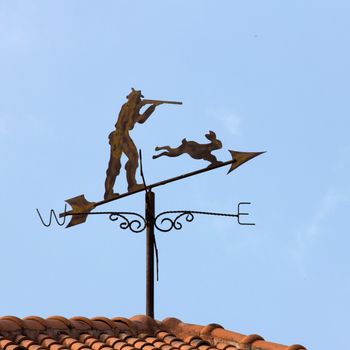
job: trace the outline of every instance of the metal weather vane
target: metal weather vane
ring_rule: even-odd
[[[71,207],[69,211],[65,210],[58,216],[64,220],[59,221],[55,212],[51,210],[49,223],[44,222],[39,211],[37,211],[41,221],[46,227],[50,226],[53,218],[60,226],[64,225],[67,217],[72,216],[66,228],[84,223],[90,215],[108,215],[111,221],[119,221],[119,227],[124,230],[128,229],[136,233],[146,230],[146,314],[154,318],[154,250],[156,250],[154,230],[157,229],[162,232],[168,232],[172,230],[180,230],[182,226],[181,219],[192,222],[195,215],[210,215],[226,217],[234,217],[240,225],[255,225],[251,223],[241,222],[240,217],[249,214],[241,211],[240,206],[251,202],[239,202],[236,213],[223,213],[193,210],[172,210],[155,214],[155,194],[152,190],[157,187],[161,186],[219,168],[230,165],[227,175],[246,162],[265,152],[241,152],[229,150],[232,159],[225,161],[218,161],[216,157],[212,152],[222,148],[222,143],[212,130],[204,136],[211,142],[203,144],[192,141],[187,141],[185,137],[178,147],[163,146],[154,148],[158,151],[164,151],[153,156],[153,160],[162,156],[175,157],[186,154],[195,159],[208,161],[210,163],[207,167],[158,182],[147,185],[142,170],[142,160],[141,150],[139,153],[129,133],[137,123],[144,124],[160,104],[174,104],[181,105],[182,102],[145,99],[140,90],[132,89],[127,98],[127,102],[122,105],[114,130],[109,134],[110,158],[106,174],[104,199],[96,202],[88,201],[83,194],[66,200]],[[145,216],[134,212],[122,211],[92,211],[96,208],[113,201],[141,192],[145,190]],[[115,182],[121,171],[121,158],[123,154],[128,158],[125,166],[128,191],[120,194],[114,191]],[[139,184],[136,180],[136,172],[140,162],[141,175],[143,183]],[[150,105],[145,111],[141,112],[142,107]]]

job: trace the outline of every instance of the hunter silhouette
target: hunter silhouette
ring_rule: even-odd
[[[157,105],[161,104],[163,102],[157,101],[148,102],[140,99],[144,97],[139,90],[135,90],[133,87],[132,90],[127,97],[128,101],[124,103],[120,111],[117,122],[115,125],[116,129],[109,136],[109,143],[111,148],[109,164],[106,172],[105,189],[104,199],[109,199],[118,195],[113,190],[116,178],[119,175],[121,167],[121,157],[124,152],[128,160],[125,166],[129,192],[142,188],[143,184],[137,184],[135,179],[136,171],[138,167],[138,152],[136,147],[129,134],[129,131],[133,129],[136,123],[144,123],[154,111]],[[153,104],[145,110],[144,113],[140,114],[140,109],[147,103]]]

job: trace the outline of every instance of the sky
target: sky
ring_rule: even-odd
[[[350,3],[345,0],[265,0],[236,0],[62,1],[0,0],[0,142],[2,170],[0,174],[2,283],[0,303],[0,314],[17,316],[40,315],[128,317],[145,313],[145,234],[122,230],[106,217],[89,217],[85,224],[67,229],[54,224],[49,229],[42,226],[35,209],[39,208],[46,221],[51,209],[61,213],[66,199],[82,194],[91,202],[103,199],[105,174],[109,158],[108,134],[113,130],[120,108],[131,88],[141,89],[146,98],[183,101],[183,106],[160,105],[146,123],[136,125],[131,134],[136,146],[143,151],[143,166],[147,184],[208,166],[206,162],[185,156],[152,160],[155,146],[178,146],[183,138],[204,144],[207,131],[214,130],[224,147],[214,153],[220,161],[230,159],[229,149],[240,151],[268,151],[229,174],[222,168],[155,189],[157,213],[167,210],[193,210],[235,213],[239,202],[248,201],[246,220],[256,226],[241,226],[232,218],[196,216],[192,223],[184,222],[182,231],[156,232],[160,264],[160,280],[156,283],[155,317],[160,320],[172,316],[185,322],[199,324],[218,323],[228,329],[245,334],[258,333],[267,340],[289,345],[299,343],[310,349],[342,348],[347,339],[350,312],[349,235],[348,225],[350,160],[349,119]],[[144,212],[144,193],[105,205],[104,210]],[[115,191],[126,192],[125,171],[117,179]]]

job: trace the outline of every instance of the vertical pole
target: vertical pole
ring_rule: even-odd
[[[154,318],[154,228],[155,206],[155,194],[151,191],[147,191],[145,200],[146,206],[146,244],[146,315]]]

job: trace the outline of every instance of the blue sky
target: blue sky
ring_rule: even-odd
[[[180,232],[156,233],[160,256],[160,280],[156,286],[156,319],[174,316],[188,323],[220,323],[226,328],[247,334],[256,333],[269,340],[285,344],[300,343],[312,349],[342,348],[347,336],[350,286],[348,247],[350,243],[348,228],[350,159],[349,126],[349,1],[248,1],[235,0],[211,1],[0,1],[0,139],[2,166],[0,194],[1,198],[2,282],[0,313],[19,316],[34,315],[131,316],[144,313],[144,235],[126,232],[103,217],[90,217],[86,224],[66,230],[57,226],[46,229],[41,225],[35,212],[37,206],[47,218],[50,208],[62,211],[65,199],[84,194],[91,202],[102,199],[109,152],[107,136],[113,129],[120,107],[131,87],[141,89],[147,98],[181,100],[184,106],[160,106],[145,124],[136,126],[131,135],[143,152],[145,176],[149,183],[203,167],[207,164],[187,157],[151,159],[156,145],[178,145],[183,138],[204,142],[207,130],[215,130],[224,147],[215,154],[221,161],[229,158],[228,149],[267,152],[227,176],[224,168],[156,189],[156,211],[184,209],[234,212],[239,201],[251,201],[249,220],[256,222],[256,226],[240,226],[233,220],[211,217],[197,217]],[[143,194],[109,204],[105,209],[143,212]],[[123,172],[118,186],[126,188]]]

